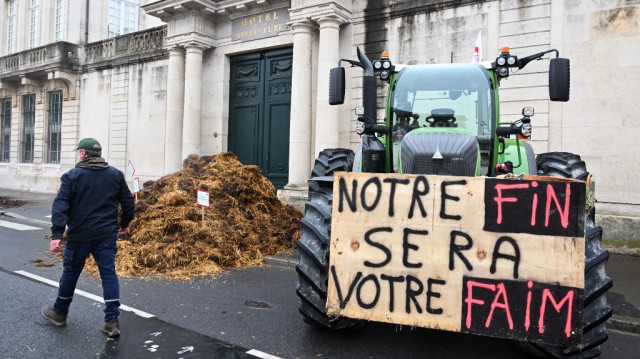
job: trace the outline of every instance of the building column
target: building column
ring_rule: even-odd
[[[184,159],[189,155],[194,153],[200,155],[200,150],[202,127],[202,103],[201,99],[202,93],[202,63],[204,48],[197,45],[186,45],[186,52],[184,94],[184,117],[182,133],[182,159]]]
[[[174,47],[169,50],[169,58],[167,80],[166,103],[165,147],[164,174],[167,174],[179,171],[182,167],[182,139],[184,102],[185,80],[185,59],[184,50],[179,47]]]
[[[312,36],[315,26],[310,22],[304,21],[291,24],[290,28],[293,33],[293,50],[291,95],[290,128],[289,171],[289,182],[284,189],[306,188],[311,170],[311,126],[312,122],[311,103],[312,91],[311,87],[312,79],[311,67],[312,63]]]
[[[315,155],[327,148],[337,148],[339,145],[339,110],[337,106],[330,106],[328,101],[329,93],[329,75],[330,69],[337,66],[340,59],[339,52],[339,36],[341,20],[334,16],[326,16],[318,19],[319,28],[318,73],[317,79],[315,135]]]

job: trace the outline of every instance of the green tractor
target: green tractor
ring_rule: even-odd
[[[362,140],[355,152],[348,149],[327,149],[321,152],[315,162],[309,186],[309,197],[301,224],[302,234],[298,244],[299,253],[297,294],[301,300],[300,311],[306,323],[334,329],[352,327],[377,317],[370,312],[365,316],[338,314],[328,308],[328,296],[335,291],[337,276],[329,267],[334,260],[335,221],[337,200],[349,199],[349,192],[344,189],[336,190],[337,178],[343,172],[357,172],[383,179],[369,182],[386,192],[397,187],[380,187],[379,183],[401,183],[422,175],[462,178],[484,178],[489,181],[507,178],[544,180],[554,177],[584,181],[584,206],[576,211],[583,234],[583,287],[578,290],[572,334],[579,333],[577,342],[550,341],[525,335],[512,337],[521,349],[544,357],[571,358],[590,358],[600,354],[600,344],[607,340],[606,320],[613,314],[605,296],[612,283],[605,270],[608,253],[600,247],[602,229],[596,226],[592,195],[593,183],[580,156],[563,152],[554,152],[535,155],[527,139],[531,136],[531,118],[534,114],[534,108],[524,107],[521,119],[511,123],[500,123],[499,84],[508,77],[512,69],[520,69],[550,53],[557,55],[549,61],[549,95],[551,101],[569,101],[569,59],[560,58],[557,49],[519,58],[503,48],[502,53],[492,63],[414,65],[410,66],[394,65],[385,52],[380,59],[372,61],[358,48],[358,61],[342,59],[330,72],[330,105],[343,104],[345,95],[345,70],[339,64],[345,62],[365,70],[362,81],[363,105],[355,110],[358,119],[356,130]],[[376,120],[378,80],[388,84],[384,122]],[[411,262],[408,257],[419,252],[404,236],[404,266]],[[342,283],[341,304],[347,290],[354,291],[367,287],[354,281],[350,287]],[[541,301],[548,301],[561,313],[567,302],[549,297]],[[379,252],[383,252],[382,240],[364,239]],[[481,302],[467,299],[462,308],[474,309]],[[421,295],[426,294],[428,302],[440,296],[421,289]],[[446,201],[460,201],[459,197],[449,195],[442,198],[443,209]],[[407,292],[415,296],[418,290],[407,283]],[[408,179],[385,180],[383,176],[400,176]],[[384,322],[407,324],[387,316]],[[495,299],[493,305],[508,301],[506,293],[504,299]],[[376,312],[380,306],[367,305],[367,310]],[[378,297],[368,300],[358,298],[358,302],[373,303]],[[407,309],[415,298],[406,297]],[[429,290],[439,281],[430,279]],[[367,285],[378,291],[382,284]],[[561,200],[555,199],[562,215]],[[516,283],[528,283],[521,276]],[[549,198],[546,209],[554,205]],[[514,257],[501,253],[502,259]],[[426,327],[447,328],[437,324]],[[357,200],[354,187],[352,201]],[[363,191],[362,202],[366,203]]]

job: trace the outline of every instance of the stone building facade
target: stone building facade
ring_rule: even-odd
[[[10,54],[7,50],[9,1],[0,1],[0,98],[10,107],[8,158],[0,158],[0,187],[40,191],[56,191],[60,174],[74,165],[73,147],[81,137],[93,136],[101,140],[107,160],[125,171],[131,162],[142,182],[179,170],[183,159],[190,153],[206,155],[232,151],[247,163],[257,164],[279,189],[282,198],[306,198],[306,185],[315,155],[325,147],[356,147],[359,139],[354,130],[353,108],[361,102],[360,68],[347,69],[347,100],[344,106],[328,106],[328,71],[342,58],[355,59],[355,48],[362,47],[372,57],[387,49],[394,63],[469,62],[480,31],[485,60],[493,60],[503,45],[520,57],[554,47],[571,60],[571,100],[565,104],[548,102],[548,60],[536,61],[501,84],[502,121],[517,119],[523,106],[535,106],[533,145],[536,152],[561,151],[580,153],[597,180],[598,211],[640,218],[640,198],[634,181],[640,167],[640,123],[633,120],[635,109],[632,88],[640,79],[640,34],[638,30],[640,1],[502,0],[411,1],[407,0],[182,0],[140,1],[137,32],[109,38],[104,26],[109,1],[92,1],[86,18],[85,1],[67,0],[74,10],[68,12],[68,37],[64,42],[44,37],[55,30],[55,19],[47,20],[40,47],[29,48],[28,32]],[[49,138],[54,100],[60,105],[60,153],[57,161],[51,161]],[[17,32],[28,30],[29,5],[19,11]],[[25,160],[24,145],[25,131],[33,133],[33,155]],[[53,10],[58,2],[41,0],[41,7]]]

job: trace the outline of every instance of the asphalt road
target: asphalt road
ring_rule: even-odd
[[[121,279],[121,303],[154,316],[148,319],[124,310],[121,319],[122,337],[117,340],[107,340],[100,332],[102,304],[77,294],[72,304],[67,326],[59,329],[50,325],[40,316],[40,309],[55,299],[56,289],[49,284],[25,277],[25,272],[57,283],[61,272],[61,263],[48,253],[46,216],[50,211],[50,199],[46,198],[9,211],[35,220],[25,220],[0,216],[0,220],[40,228],[31,230],[18,230],[0,226],[0,357],[5,358],[232,358],[255,357],[247,352],[268,357],[262,353],[285,358],[524,358],[507,340],[441,331],[372,323],[359,330],[329,331],[306,325],[297,310],[299,304],[295,292],[297,277],[294,269],[281,267],[264,267],[233,270],[212,278],[199,278],[189,282],[134,278]],[[610,339],[602,346],[603,358],[636,358],[640,348],[640,336],[610,330]],[[102,292],[99,279],[82,275],[77,288],[100,297]],[[38,267],[35,259],[52,266]]]

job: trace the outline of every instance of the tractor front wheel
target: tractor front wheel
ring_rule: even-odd
[[[305,322],[333,329],[340,329],[356,326],[360,321],[342,317],[329,317],[326,312],[327,292],[329,269],[329,257],[333,187],[333,182],[325,178],[324,180],[311,178],[309,189],[309,198],[305,206],[305,215],[301,222],[301,237],[297,244],[300,255],[296,270],[298,274],[297,294],[301,301],[300,310]],[[353,163],[354,155],[351,150],[341,149],[332,149],[322,151],[315,164],[311,177],[333,176],[333,171],[351,171]]]
[[[612,316],[612,310],[607,300],[606,293],[612,286],[612,280],[607,276],[605,266],[609,256],[608,252],[601,248],[602,228],[595,225],[595,206],[587,207],[585,226],[586,235],[585,242],[585,279],[584,283],[583,314],[579,330],[583,331],[583,342],[577,347],[570,348],[539,343],[527,342],[518,342],[518,346],[521,350],[539,357],[564,358],[576,358],[583,359],[596,357],[600,355],[600,345],[608,339],[608,333],[606,327],[606,320]],[[552,152],[538,155],[536,161],[538,172],[543,175],[556,177],[576,179],[586,181],[589,175],[585,164],[578,155],[564,152]]]

